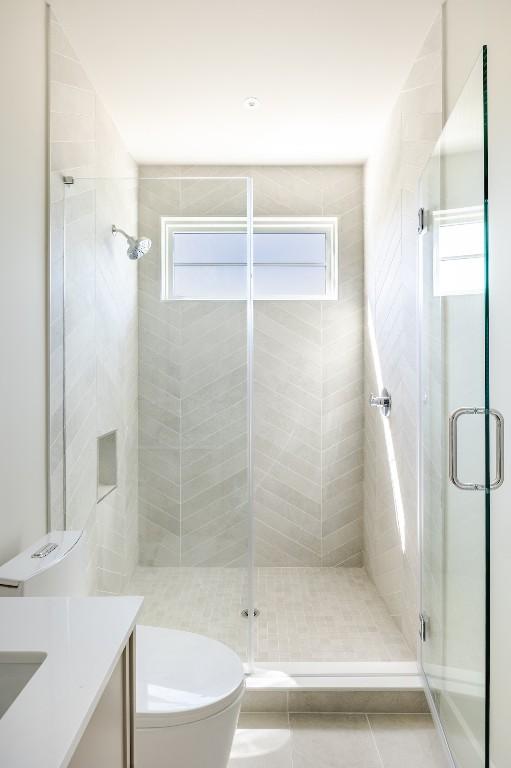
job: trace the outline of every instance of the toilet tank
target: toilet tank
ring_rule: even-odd
[[[86,548],[85,537],[82,531],[56,531],[46,535],[30,547],[0,567],[0,596],[78,596],[87,594],[86,581]]]

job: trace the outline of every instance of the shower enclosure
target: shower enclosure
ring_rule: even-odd
[[[502,483],[502,416],[491,408],[488,384],[489,336],[488,255],[487,136],[486,51],[483,51],[452,113],[421,180],[420,240],[421,244],[421,430],[420,434],[422,531],[422,665],[432,706],[444,733],[455,765],[473,768],[488,766],[489,658],[489,556],[490,494]]]
[[[300,180],[284,169],[208,169],[200,178],[189,168],[141,167],[133,178],[64,178],[52,246],[52,305],[55,345],[51,371],[52,409],[51,527],[85,528],[89,541],[91,590],[145,595],[142,622],[200,632],[229,644],[248,664],[325,673],[337,662],[411,662],[415,655],[363,567],[362,506],[364,396],[362,168],[302,168]],[[112,233],[113,224],[133,238],[150,238],[152,247],[137,260],[129,259],[126,236]]]

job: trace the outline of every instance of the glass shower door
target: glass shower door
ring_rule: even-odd
[[[486,55],[483,51],[443,132],[421,180],[420,242],[421,314],[421,429],[420,433],[422,532],[421,661],[431,698],[455,765],[461,768],[480,768],[488,764],[488,568],[489,564],[488,539],[490,489],[501,483],[499,451],[489,450],[501,436],[500,414],[490,410],[488,391],[488,345],[486,117]]]

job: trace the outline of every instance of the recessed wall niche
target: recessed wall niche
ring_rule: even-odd
[[[97,502],[99,503],[109,495],[117,486],[117,431],[115,430],[98,437],[97,442],[97,465],[98,469],[97,488]]]

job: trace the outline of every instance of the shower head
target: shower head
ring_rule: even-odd
[[[151,240],[147,238],[141,238],[137,239],[129,235],[123,230],[112,224],[112,234],[121,233],[126,238],[128,246],[127,253],[130,260],[138,260],[150,250],[151,246]]]

